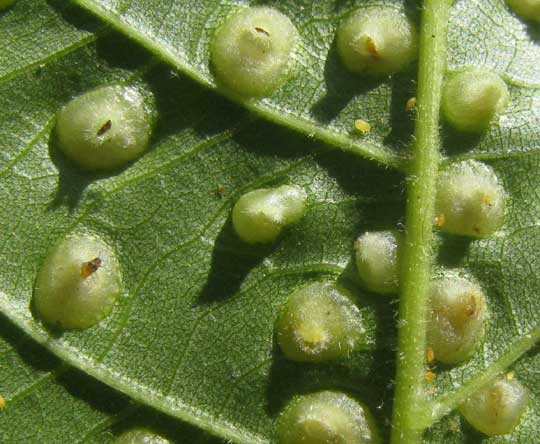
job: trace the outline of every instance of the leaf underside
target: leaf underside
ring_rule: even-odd
[[[395,362],[397,301],[365,292],[354,274],[352,243],[363,231],[401,227],[404,213],[404,175],[391,166],[408,155],[414,121],[404,110],[407,99],[415,94],[415,69],[378,82],[345,73],[335,54],[334,37],[337,24],[358,3],[335,1],[281,1],[278,8],[294,20],[302,36],[297,77],[269,99],[239,103],[214,83],[207,50],[213,30],[237,3],[139,0],[125,1],[78,0],[139,43],[132,42],[80,10],[61,1],[20,0],[0,16],[0,83],[0,226],[1,232],[0,311],[22,330],[82,373],[69,370],[56,376],[58,362],[40,350],[32,362],[23,359],[32,341],[6,326],[1,350],[13,358],[0,361],[0,396],[16,398],[0,417],[0,442],[55,442],[77,429],[62,416],[78,409],[89,435],[73,435],[73,442],[107,442],[123,427],[116,422],[154,415],[82,374],[87,373],[139,401],[223,437],[246,443],[275,443],[274,428],[280,409],[294,395],[322,389],[344,390],[366,403],[373,410],[386,441],[389,435]],[[540,28],[519,22],[500,0],[458,0],[450,21],[448,69],[486,65],[501,74],[510,85],[512,104],[485,136],[471,138],[442,128],[446,162],[472,157],[492,164],[510,196],[504,229],[490,240],[476,240],[438,234],[436,261],[441,266],[462,268],[479,280],[489,299],[490,319],[486,341],[470,362],[455,368],[437,367],[433,394],[445,394],[477,376],[538,323],[540,279],[539,268],[540,229],[539,124],[540,49],[535,42]],[[101,85],[115,82],[144,84],[157,96],[158,121],[150,150],[138,161],[108,176],[81,172],[62,157],[55,146],[53,133],[55,112],[72,97]],[[54,241],[73,231],[97,231],[116,247],[122,266],[124,290],[112,314],[96,328],[57,335],[47,330],[31,313],[31,300],[36,271]],[[287,362],[276,345],[272,324],[292,290],[316,279],[338,279],[353,292],[367,326],[367,344],[344,361],[321,365]],[[231,229],[230,211],[237,198],[249,189],[288,183],[304,186],[310,198],[307,216],[270,247],[251,247],[238,240]],[[540,437],[540,358],[533,350],[515,366],[516,375],[531,391],[534,399],[519,429],[498,439],[483,438],[454,413],[426,432],[425,443],[537,443]],[[33,396],[43,401],[52,414],[42,414],[45,423],[22,418],[26,408],[39,417]],[[356,117],[370,122],[374,131],[363,139],[350,130]],[[418,20],[418,12],[408,4],[407,11]]]
[[[5,317],[0,317],[0,354],[3,364],[0,368],[1,394],[7,405],[0,415],[0,439],[2,443],[17,444],[35,444],[69,442],[80,444],[112,444],[116,436],[133,427],[143,427],[167,437],[179,444],[203,444],[209,442],[210,438],[197,430],[171,421],[147,408],[132,402],[127,398],[79,371],[69,368],[14,327]]]

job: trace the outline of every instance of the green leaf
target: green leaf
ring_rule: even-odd
[[[354,9],[354,5],[340,6],[333,2],[299,2],[290,0],[280,2],[279,9],[292,18],[300,34],[300,48],[296,63],[296,77],[268,99],[242,99],[218,87],[212,73],[208,46],[215,30],[227,15],[245,3],[217,2],[213,0],[198,1],[196,5],[188,1],[158,3],[141,1],[137,2],[124,1],[76,0],[81,5],[96,13],[115,27],[142,44],[154,53],[203,85],[218,90],[264,118],[320,139],[337,147],[380,162],[385,165],[397,166],[402,162],[403,146],[409,141],[412,117],[405,112],[406,101],[414,94],[414,68],[389,80],[361,79],[347,71],[339,61],[334,42],[335,29],[342,19]],[[354,121],[359,118],[371,123],[373,129],[365,139],[354,132]],[[380,2],[399,9],[400,5],[390,0]],[[418,16],[413,7],[406,7],[412,16]]]
[[[273,341],[273,325],[279,309],[294,288],[320,276],[337,277],[348,265],[352,252],[352,238],[373,224],[394,224],[400,213],[400,177],[391,171],[383,172],[349,154],[338,154],[295,134],[252,119],[237,108],[165,68],[148,66],[148,56],[115,35],[69,52],[37,70],[13,76],[0,86],[0,99],[8,115],[2,115],[2,127],[12,135],[3,165],[2,196],[17,195],[17,199],[2,207],[2,229],[15,232],[2,252],[11,264],[2,272],[1,307],[10,318],[66,361],[137,399],[223,436],[247,442],[265,442],[272,439],[274,421],[283,404],[302,386],[304,391],[331,386],[354,389],[370,399],[374,409],[384,395],[367,386],[376,373],[373,352],[360,351],[345,362],[317,368],[286,362]],[[51,136],[55,111],[71,97],[101,84],[114,82],[145,82],[156,96],[160,115],[151,151],[130,167],[110,177],[88,175],[75,168],[58,153]],[[33,316],[30,307],[35,274],[48,249],[67,233],[83,228],[91,229],[109,238],[115,244],[122,267],[125,289],[114,312],[96,328],[54,337]],[[270,248],[251,247],[242,243],[232,232],[229,213],[238,196],[252,188],[289,182],[306,188],[310,196],[308,215]],[[376,335],[375,317],[385,318],[391,332],[391,307],[353,287],[366,322],[368,349],[373,349]],[[27,5],[22,0],[2,18],[6,20]],[[391,351],[392,334],[379,346]],[[376,190],[362,190],[371,184],[377,184]],[[382,387],[392,373],[385,372]],[[376,364],[386,369],[387,361]],[[30,255],[15,252],[32,251]]]
[[[3,149],[0,158],[0,229],[13,234],[2,241],[0,276],[0,308],[5,315],[60,358],[135,399],[221,436],[242,443],[275,443],[274,426],[281,408],[293,395],[323,389],[344,390],[367,404],[374,413],[385,440],[389,441],[395,364],[397,304],[361,289],[353,267],[353,239],[366,230],[395,228],[403,223],[405,211],[404,184],[415,183],[426,200],[433,199],[438,147],[438,88],[419,78],[419,91],[434,93],[417,117],[415,150],[433,141],[430,166],[417,165],[411,178],[361,158],[366,157],[390,166],[402,166],[412,134],[412,123],[404,110],[407,99],[415,94],[414,70],[377,83],[345,73],[336,58],[333,43],[336,25],[354,7],[345,1],[280,2],[278,7],[295,21],[303,37],[299,76],[269,99],[235,104],[156,61],[146,52],[63,2],[20,0],[0,16],[0,41],[10,43],[0,49],[0,131]],[[538,51],[528,29],[510,14],[502,2],[461,0],[452,9],[448,40],[450,68],[482,64],[497,70],[511,85],[512,105],[487,134],[473,139],[443,128],[444,165],[462,157],[489,160],[507,189],[510,203],[504,230],[489,240],[473,240],[443,235],[434,236],[435,264],[463,268],[479,280],[488,298],[491,316],[486,342],[471,361],[454,369],[436,367],[437,381],[426,387],[437,396],[416,406],[420,430],[450,410],[493,372],[505,370],[537,341],[540,280],[538,265],[540,189],[537,125],[538,75],[534,69]],[[71,98],[97,86],[116,82],[145,84],[157,97],[159,119],[150,151],[138,161],[110,176],[83,173],[58,154],[52,133],[56,111]],[[68,233],[83,229],[99,232],[114,244],[123,268],[124,290],[112,314],[95,329],[52,335],[30,311],[35,275],[50,246]],[[344,361],[321,365],[291,363],[284,358],[274,339],[273,324],[289,293],[306,282],[321,278],[338,279],[352,291],[365,319],[367,344]],[[77,0],[161,58],[207,87],[216,89],[209,66],[207,45],[214,29],[236,3]],[[251,189],[288,183],[304,187],[309,195],[307,216],[270,247],[244,245],[231,230],[230,211],[238,197]],[[512,434],[489,442],[536,443],[540,436],[537,373],[540,363],[534,354],[516,367],[516,374],[536,396],[523,424]],[[431,44],[430,26],[443,31],[432,40],[444,43],[444,17],[424,22],[420,67],[436,66],[434,78],[441,80],[445,57],[444,47]],[[481,439],[453,414],[427,432],[426,443],[473,442]],[[413,302],[414,278],[429,280],[430,260],[411,263],[431,248],[420,230],[414,242],[409,242],[410,290],[401,300]],[[422,346],[411,351],[400,345],[397,356],[413,363],[415,384],[423,384]],[[407,218],[420,220],[429,232],[434,215],[428,201],[407,205]],[[422,322],[408,324],[402,313],[397,321],[402,341],[422,336]],[[356,117],[371,122],[373,130],[365,140],[350,131]],[[283,126],[254,119],[244,108]],[[312,135],[332,145],[325,145],[290,129]],[[395,415],[406,409],[398,404]]]
[[[82,444],[114,444],[115,437],[132,428],[145,427],[169,438],[174,444],[193,443],[201,444],[209,442],[209,438],[193,428],[181,425],[131,401],[126,397],[78,371],[68,367],[17,329],[6,318],[0,317],[0,354],[2,361],[0,368],[0,394],[6,405],[0,412],[0,438],[2,443],[17,444],[37,444],[67,442]]]

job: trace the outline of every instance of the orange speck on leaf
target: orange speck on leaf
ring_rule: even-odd
[[[410,112],[416,108],[416,104],[417,100],[416,97],[412,97],[406,102],[406,106],[405,108],[407,112]]]
[[[436,218],[435,222],[436,226],[440,227],[444,226],[446,221],[444,213],[440,213]]]
[[[426,381],[431,382],[435,381],[436,375],[435,373],[431,371],[427,371],[424,376]]]
[[[102,264],[102,261],[98,256],[90,261],[83,263],[81,267],[81,276],[86,279],[98,270]]]

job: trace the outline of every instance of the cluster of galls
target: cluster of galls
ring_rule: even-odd
[[[71,100],[59,113],[56,132],[59,148],[72,160],[84,169],[101,170],[119,168],[141,155],[148,147],[153,125],[153,99],[145,89],[126,86],[106,86]],[[86,328],[97,324],[111,309],[121,289],[120,268],[112,248],[92,233],[68,236],[52,250],[37,276],[34,303],[36,311],[47,323],[63,328]],[[294,74],[294,62],[299,35],[291,20],[272,7],[244,8],[228,17],[216,31],[211,47],[211,58],[216,79],[231,92],[244,98],[269,96]],[[314,282],[292,293],[276,321],[276,337],[285,356],[291,360],[316,363],[345,357],[362,343],[364,336],[361,314],[347,291],[331,282]],[[428,357],[450,365],[459,364],[472,355],[484,336],[488,314],[486,298],[479,284],[458,270],[439,271],[431,283],[429,315],[427,319]],[[337,48],[342,62],[349,71],[375,76],[387,75],[404,69],[417,56],[417,30],[403,11],[389,7],[368,7],[353,12],[337,30]],[[438,182],[436,226],[450,233],[481,238],[492,235],[502,226],[505,210],[505,191],[491,167],[474,161],[455,163],[441,172]],[[295,398],[284,410],[278,426],[280,443],[378,443],[379,438],[372,416],[365,406],[345,394],[325,391]],[[449,125],[464,133],[484,131],[506,107],[510,97],[507,86],[497,74],[474,68],[455,72],[444,84],[441,111]],[[233,225],[239,237],[249,243],[273,242],[285,227],[300,220],[306,211],[307,195],[302,188],[287,185],[276,188],[251,191],[239,199],[232,212]],[[528,401],[527,391],[517,381],[503,379],[481,389],[461,406],[460,411],[475,428],[489,435],[508,433],[517,425]],[[394,230],[364,233],[355,243],[357,270],[368,291],[387,294],[397,293],[399,289],[401,234]],[[507,0],[517,14],[527,19],[540,20],[540,0]],[[119,438],[118,443],[167,442],[149,431],[134,430]]]
[[[428,347],[426,354],[428,361],[436,360],[447,365],[457,365],[470,358],[484,338],[489,313],[485,295],[479,284],[461,270],[438,270],[432,280],[430,292],[430,304],[426,321]],[[484,238],[494,235],[503,225],[506,208],[506,192],[491,166],[472,160],[452,164],[441,172],[438,179],[437,188],[435,225],[442,231],[457,235]],[[442,96],[441,113],[448,124],[462,133],[480,133],[488,129],[509,104],[510,94],[504,81],[496,73],[476,68],[469,68],[453,73],[445,82]],[[528,391],[515,379],[500,378],[481,389],[460,406],[460,412],[476,429],[488,435],[497,435],[509,433],[518,425],[529,401]],[[391,230],[365,233],[355,243],[357,268],[365,287],[372,292],[386,294],[399,292],[400,260],[400,251],[403,241],[401,233]]]
[[[332,283],[318,282],[299,289],[290,296],[276,323],[277,338],[283,352],[289,359],[307,362],[321,362],[346,356],[363,340],[362,316],[346,291]],[[426,319],[429,357],[449,365],[459,364],[471,357],[484,337],[488,315],[486,298],[479,284],[459,270],[441,270],[431,283],[429,315]],[[505,192],[493,170],[487,165],[474,161],[452,164],[440,174],[438,181],[436,225],[442,230],[454,234],[480,238],[490,236],[502,227],[505,211]],[[338,28],[337,45],[342,61],[350,71],[383,76],[398,71],[415,59],[417,42],[415,27],[404,14],[389,8],[370,7],[355,12]],[[348,436],[348,443],[358,442],[360,431],[352,432],[354,421],[348,421],[349,403],[363,419],[363,427],[369,429],[370,443],[377,440],[371,417],[366,408],[341,393],[324,392],[297,398],[282,414],[281,438],[284,443],[302,441],[323,443]],[[488,128],[497,116],[503,112],[509,101],[508,87],[498,75],[478,69],[467,69],[450,76],[444,87],[441,111],[447,122],[461,132],[480,132]],[[296,189],[296,205],[290,199],[287,211],[280,209],[279,198],[273,197],[269,206],[269,197],[279,195],[280,188],[274,190],[257,190],[242,197],[233,210],[233,222],[239,236],[249,242],[267,242],[275,239],[284,225],[295,222],[302,216],[305,206],[305,192]],[[516,426],[528,402],[527,391],[516,381],[500,380],[481,390],[461,406],[461,411],[471,424],[486,434],[508,433]],[[355,243],[357,268],[361,279],[368,290],[378,293],[397,293],[399,289],[401,233],[394,231],[364,233]],[[259,19],[264,8],[252,8],[228,19],[218,33],[235,24],[234,42],[223,44],[229,49],[234,46],[238,55],[252,27],[260,25],[250,21],[252,16]],[[234,85],[228,78],[240,78],[221,66],[222,55],[215,46],[212,52],[215,70],[219,80],[241,95],[267,95],[271,90],[248,90],[249,77]],[[272,90],[284,82],[290,70],[294,44],[290,44],[291,57],[283,58],[287,63],[271,65],[280,73],[273,76]],[[257,37],[267,43],[257,49],[256,59],[272,60],[272,33],[269,27]],[[249,66],[245,50],[233,68],[237,71]],[[281,19],[280,24],[287,23],[287,35],[298,37],[289,20]],[[497,424],[493,425],[490,419],[494,411],[498,416]],[[284,216],[288,211],[295,215],[289,219]],[[485,395],[495,391],[501,396]]]
[[[294,75],[295,67],[294,63],[299,36],[294,24],[283,14],[272,8],[266,7],[254,7],[240,10],[229,16],[216,32],[211,47],[211,58],[214,72],[219,83],[228,88],[231,92],[244,97],[261,97],[270,95]],[[417,33],[414,25],[404,14],[393,8],[370,7],[355,11],[339,28],[337,34],[337,47],[343,64],[351,71],[365,73],[372,75],[385,75],[399,71],[416,58],[417,50]]]
[[[295,48],[298,42],[298,33],[289,19],[272,8],[259,7],[242,10],[228,17],[218,30],[211,48],[213,67],[218,81],[234,93],[246,97],[257,97],[270,95],[294,73]],[[347,291],[334,283],[325,281],[312,283],[297,290],[290,295],[276,322],[276,337],[285,356],[291,360],[316,363],[337,359],[347,356],[363,342],[364,330],[360,311]],[[392,8],[367,8],[354,12],[339,28],[337,36],[338,51],[345,66],[351,71],[379,75],[399,71],[416,57],[417,36],[414,26],[405,15]],[[365,406],[345,394],[326,391],[295,398],[286,408],[281,416],[279,426],[279,440],[284,444],[301,442],[314,443],[340,442],[353,444],[379,442],[378,434],[372,416]],[[274,189],[255,190],[242,196],[233,209],[233,225],[240,239],[252,243],[274,241],[285,226],[298,221],[305,213],[307,196],[304,190],[295,186],[284,186]]]
[[[470,358],[484,338],[489,313],[485,294],[479,284],[462,270],[438,270],[432,279],[430,293],[430,303],[426,322],[428,347],[426,354],[428,361],[436,360],[447,365],[457,365]],[[491,166],[472,160],[452,164],[440,173],[437,186],[435,226],[441,230],[455,235],[484,238],[494,235],[503,225],[506,209],[506,192]],[[442,100],[442,113],[448,123],[458,130],[464,132],[480,132],[486,130],[497,115],[503,111],[509,100],[509,92],[504,82],[495,74],[475,69],[466,69],[451,76],[445,83]],[[468,422],[478,430],[488,435],[497,435],[509,433],[518,425],[529,401],[528,391],[515,379],[500,378],[481,389],[462,404],[459,409]],[[400,251],[403,241],[398,231],[365,232],[355,243],[357,268],[365,287],[375,293],[397,293],[399,289],[400,265]],[[428,372],[428,380],[432,379],[434,373]]]

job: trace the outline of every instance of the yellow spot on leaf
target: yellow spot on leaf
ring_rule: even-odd
[[[0,395],[0,410],[3,410],[6,406],[6,402],[4,398]]]
[[[514,372],[508,372],[506,375],[506,379],[509,380],[513,380],[515,376]]]
[[[367,122],[366,121],[361,119],[357,119],[354,123],[356,130],[364,134],[365,134],[369,133],[371,129],[371,125]]]

